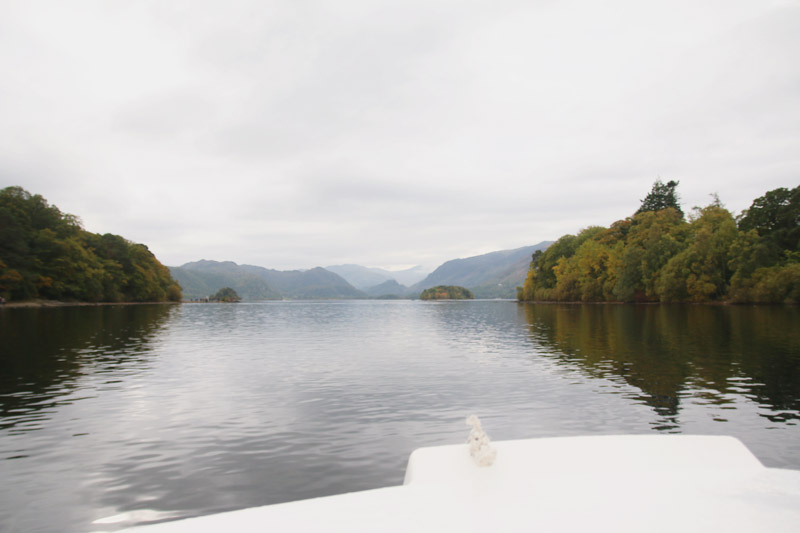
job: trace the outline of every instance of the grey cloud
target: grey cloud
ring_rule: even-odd
[[[187,134],[196,137],[216,125],[218,114],[214,100],[191,90],[187,89],[166,94],[159,94],[133,102],[117,113],[112,119],[116,127],[134,136],[145,138],[151,142],[162,142],[166,139]]]
[[[684,207],[707,204],[709,192],[718,192],[731,210],[739,211],[767,190],[797,184],[800,131],[800,69],[797,65],[799,7],[789,2],[614,1],[610,4],[512,1],[494,2],[320,2],[277,2],[86,4],[82,13],[55,1],[40,9],[22,3],[0,5],[0,179],[21,185],[82,217],[91,231],[114,232],[146,243],[166,263],[175,264],[203,257],[283,268],[354,262],[369,264],[435,264],[453,257],[530,244],[630,215],[657,177],[680,180]]]

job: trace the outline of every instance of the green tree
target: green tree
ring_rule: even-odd
[[[755,230],[763,240],[772,256],[773,264],[779,261],[785,250],[800,251],[800,185],[791,190],[784,188],[775,189],[754,200],[749,209],[743,211],[738,218],[738,226],[740,230],[745,231]]]
[[[8,299],[46,298],[64,300],[97,301],[149,301],[180,300],[181,290],[168,271],[144,245],[131,243],[116,235],[97,235],[84,231],[77,217],[62,212],[39,195],[33,195],[19,187],[8,187],[0,191],[0,292]]]
[[[553,269],[561,258],[569,258],[574,254],[580,244],[577,236],[568,234],[561,237],[556,242],[552,244],[541,255],[534,254],[535,261],[533,265],[533,269],[536,274],[535,278],[538,288],[545,289],[551,289],[555,287],[557,280],[556,275]]]
[[[732,280],[730,292],[730,298],[732,302],[741,303],[791,303],[796,304],[800,303],[800,263],[789,263],[784,265],[777,265],[769,267],[762,267],[755,270],[751,276]]]
[[[519,300],[568,301],[669,301],[798,302],[800,297],[800,187],[790,190],[777,188],[757,200],[736,220],[717,198],[707,207],[696,209],[687,223],[677,203],[676,182],[662,183],[658,180],[635,216],[615,222],[610,228],[590,228],[577,235],[565,235],[544,251],[533,255],[525,283],[518,291]]]
[[[560,301],[600,301],[604,300],[603,289],[608,273],[609,248],[593,239],[587,239],[579,246],[574,255],[560,258],[554,269],[557,279],[557,284],[552,293],[553,299]]]
[[[684,248],[689,225],[683,219],[682,214],[673,208],[666,208],[658,211],[645,211],[634,215],[624,248],[620,253],[617,282],[612,291],[618,299],[624,301],[653,301],[659,298],[656,287],[661,270],[670,259]]]
[[[679,203],[679,197],[676,191],[679,181],[670,180],[665,184],[659,179],[655,182],[649,194],[641,201],[641,205],[636,214],[648,211],[657,211],[668,208],[674,208],[683,218],[683,212]]]
[[[698,302],[723,299],[726,295],[727,287],[732,275],[730,267],[730,251],[739,236],[733,215],[717,202],[703,208],[696,208],[696,214],[690,225],[690,244],[667,262],[656,284],[656,291],[662,301],[681,301],[686,300]]]
[[[535,300],[568,299],[570,292],[566,266],[561,267],[564,271],[562,285],[557,298],[554,291],[558,282],[556,266],[561,262],[564,266],[564,261],[572,257],[583,242],[603,234],[606,230],[601,227],[591,227],[583,230],[577,235],[565,235],[551,245],[542,253],[534,253],[526,280],[521,292],[525,300],[531,301]]]
[[[574,256],[578,269],[578,279],[580,290],[580,300],[585,301],[604,301],[612,298],[611,287],[613,283],[613,267],[613,249],[593,239],[584,242],[579,248]]]

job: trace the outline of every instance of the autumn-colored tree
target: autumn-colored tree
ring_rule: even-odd
[[[420,300],[432,300],[455,299],[473,299],[474,297],[471,291],[463,287],[457,286],[440,286],[442,285],[424,290],[420,295]]]
[[[688,229],[681,213],[673,208],[668,208],[658,211],[643,211],[634,216],[625,241],[625,246],[620,255],[620,265],[617,283],[612,291],[620,301],[635,301],[658,300],[656,286],[661,270],[670,259],[684,248]]]
[[[664,268],[656,287],[661,301],[681,301],[686,300],[698,302],[722,299],[725,295],[732,273],[729,266],[730,249],[738,237],[735,221],[731,213],[720,204],[716,203],[696,211],[690,227],[691,242],[683,251],[671,258]]]
[[[565,300],[580,299],[579,293],[575,290],[577,286],[573,281],[571,267],[565,262],[573,256],[580,246],[586,241],[596,237],[604,232],[606,228],[596,227],[590,227],[582,231],[577,235],[565,235],[548,247],[546,251],[541,254],[534,254],[528,276],[521,292],[527,300]],[[561,281],[557,278],[561,272]]]
[[[9,187],[0,191],[0,292],[5,298],[15,300],[35,298],[88,301],[179,301],[181,296],[180,288],[167,270],[144,245],[132,243],[118,236],[107,234],[102,236],[84,231],[77,217],[62,212],[39,195],[33,195],[19,187]]]
[[[534,254],[524,286],[518,290],[518,299],[530,301],[689,301],[696,302],[726,300],[737,302],[800,302],[800,187],[790,190],[777,188],[757,200],[736,220],[715,195],[711,205],[695,209],[688,223],[677,205],[676,182],[665,184],[658,181],[635,216],[615,222],[608,228],[590,228],[577,235],[565,235],[545,251]]]

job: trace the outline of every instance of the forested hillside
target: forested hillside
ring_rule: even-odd
[[[198,299],[210,297],[223,287],[231,287],[245,300],[262,300],[281,299],[282,295],[271,287],[265,281],[255,274],[241,270],[234,262],[221,262],[201,260],[178,267],[168,267],[172,275],[180,284],[183,289],[184,297],[188,299]]]
[[[776,189],[755,200],[749,208],[736,217],[716,199],[708,206],[694,209],[687,221],[680,208],[674,180],[664,185],[658,180],[634,216],[615,222],[609,227],[590,227],[575,235],[565,235],[543,252],[534,252],[525,285],[518,290],[518,299],[528,301],[557,301],[700,302],[717,301],[767,303],[800,303],[800,187]]]
[[[287,298],[298,299],[344,299],[363,298],[365,294],[355,288],[340,276],[321,267],[317,267],[304,271],[297,270],[283,271],[242,264],[241,268],[257,275]]]
[[[112,302],[181,301],[181,289],[171,276],[169,270],[158,261],[145,245],[133,243],[117,235],[91,233],[84,230],[76,216],[62,212],[39,195],[33,195],[19,187],[9,187],[0,191],[0,295],[9,300],[45,299],[94,302]]]

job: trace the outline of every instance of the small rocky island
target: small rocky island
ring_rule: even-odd
[[[442,285],[424,290],[420,295],[420,300],[446,300],[469,299],[474,299],[474,296],[472,292],[465,288],[460,286],[447,286]]]

